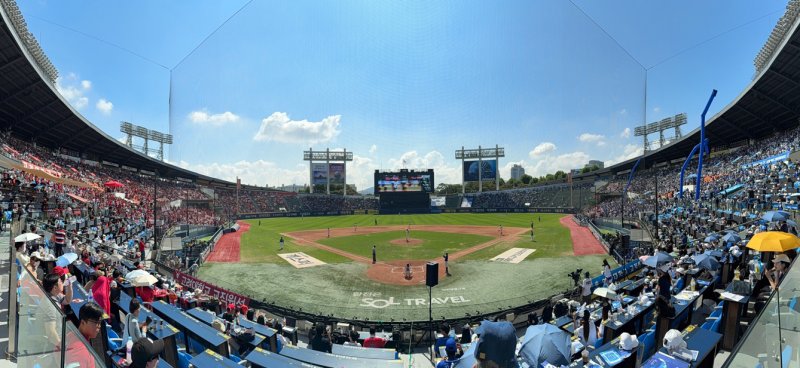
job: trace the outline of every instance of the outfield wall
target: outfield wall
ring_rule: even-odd
[[[527,207],[525,208],[444,208],[440,210],[443,213],[552,213],[575,214],[578,212],[573,208]],[[242,220],[248,219],[267,218],[307,217],[348,215],[361,214],[370,214],[369,210],[360,210],[356,211],[350,210],[344,210],[342,211],[317,211],[295,212],[276,212],[256,213],[242,214],[238,215],[237,219]]]
[[[578,212],[573,208],[560,208],[538,207],[527,207],[525,208],[450,208],[446,208],[442,209],[442,212],[447,213],[555,213],[574,214]]]

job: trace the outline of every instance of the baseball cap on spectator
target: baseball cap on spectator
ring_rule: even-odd
[[[247,305],[240,305],[240,311],[241,313],[246,315],[249,309]]]
[[[229,303],[227,307],[228,311],[232,311],[231,312],[235,310],[235,305],[233,303]]]
[[[146,367],[147,363],[159,357],[159,355],[164,349],[164,345],[163,340],[157,340],[153,341],[148,338],[141,338],[135,342],[131,350],[131,354],[132,362],[130,366],[132,368],[142,368]]]
[[[55,266],[53,269],[53,273],[54,273],[61,277],[66,275],[70,272],[65,268],[60,266]]]
[[[514,360],[515,351],[517,342],[516,331],[512,324],[507,321],[493,322],[487,321],[482,322],[476,331],[479,336],[474,353],[475,359],[492,361],[497,364],[499,368],[511,367]]]
[[[453,354],[455,354],[457,347],[456,343],[454,338],[450,338],[449,337],[445,345],[445,351],[448,355]]]

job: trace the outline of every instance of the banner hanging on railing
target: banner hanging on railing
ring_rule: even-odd
[[[201,289],[204,294],[217,298],[226,303],[249,305],[250,299],[242,295],[223,289],[211,284],[180,272],[176,271],[174,273],[174,279],[183,286],[192,290]]]

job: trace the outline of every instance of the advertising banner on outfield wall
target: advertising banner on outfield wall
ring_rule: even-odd
[[[497,160],[483,160],[481,161],[463,161],[463,180],[466,182],[475,181],[479,181],[479,165],[481,169],[480,180],[496,180],[497,164]]]
[[[330,163],[329,166],[328,176],[330,179],[330,183],[333,184],[341,185],[345,183],[345,167],[343,163]]]
[[[278,212],[262,213],[240,214],[238,218],[239,219],[273,218],[296,217],[328,216],[349,215],[353,215],[356,211],[348,210],[344,210],[340,211],[318,211],[296,212]]]
[[[247,305],[251,302],[249,298],[241,295],[221,288],[177,271],[174,271],[174,279],[180,284],[192,290],[201,289],[204,294],[217,298],[226,303],[232,303],[238,305]]]
[[[313,182],[313,185],[326,185],[328,176],[328,163],[312,163],[311,166]]]
[[[448,213],[555,213],[574,214],[576,211],[570,208],[549,208],[530,207],[526,208],[467,208],[443,209],[443,212]]]

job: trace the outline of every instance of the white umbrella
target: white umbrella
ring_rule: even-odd
[[[617,293],[613,291],[608,288],[604,287],[601,287],[594,290],[593,294],[604,298],[613,299],[617,297]]]
[[[15,238],[15,242],[25,242],[40,239],[41,237],[40,235],[33,233],[25,233],[20,235]]]
[[[149,274],[144,275],[140,275],[128,280],[132,286],[137,287],[143,287],[150,286],[158,282],[158,279],[153,276]]]
[[[149,275],[148,271],[142,270],[135,270],[130,272],[125,275],[125,279],[131,281],[136,278],[140,276]]]

